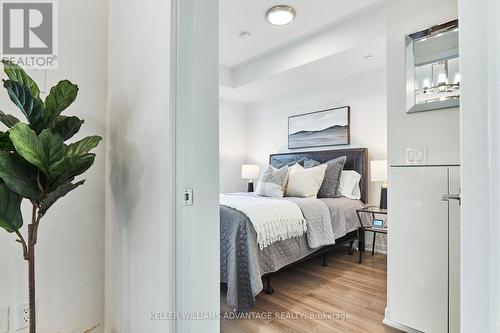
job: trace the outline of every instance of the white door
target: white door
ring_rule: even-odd
[[[441,200],[443,194],[448,194],[448,168],[440,167],[393,167],[391,171],[390,187],[391,203],[389,216],[390,220],[388,238],[388,246],[391,250],[389,261],[388,274],[390,278],[389,285],[390,292],[388,302],[390,309],[390,316],[392,321],[427,333],[442,333],[448,330],[447,320],[448,316],[448,205]]]

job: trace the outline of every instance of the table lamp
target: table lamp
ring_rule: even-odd
[[[247,179],[248,183],[247,192],[254,192],[253,180],[258,178],[260,174],[260,167],[257,165],[244,164],[243,166],[242,164],[242,170],[241,175],[242,179]]]
[[[387,209],[387,160],[380,160],[376,161],[371,161],[371,182],[383,182],[383,185],[381,187],[380,203],[379,207],[382,209]]]

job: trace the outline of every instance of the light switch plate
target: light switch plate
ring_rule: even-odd
[[[421,146],[423,147],[419,147],[407,148],[406,151],[406,156],[405,154],[407,164],[427,164],[427,146]]]
[[[26,302],[26,304],[20,304],[16,305],[16,310],[15,308],[16,314],[16,329],[19,330],[23,329],[28,328],[29,324],[29,306]]]
[[[0,308],[0,333],[8,333],[9,331],[9,308],[7,307],[2,307],[4,308]]]

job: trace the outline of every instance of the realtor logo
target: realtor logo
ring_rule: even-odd
[[[53,1],[45,0],[29,2],[10,1],[4,0],[2,4],[2,53],[3,57],[24,67],[39,69],[55,68],[57,57],[55,54],[56,38],[56,20],[55,4]]]

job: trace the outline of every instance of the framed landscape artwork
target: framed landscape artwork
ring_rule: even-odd
[[[350,145],[350,106],[336,108],[325,110],[289,117],[288,122],[288,149],[315,147],[343,145]]]

